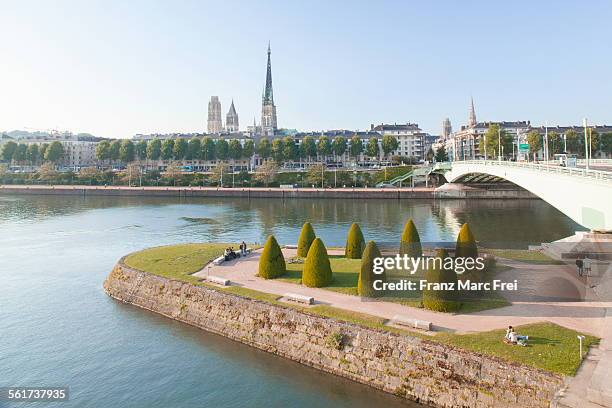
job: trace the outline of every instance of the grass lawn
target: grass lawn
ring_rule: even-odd
[[[579,345],[577,336],[581,333],[547,322],[514,327],[519,334],[529,336],[527,347],[508,345],[502,342],[506,330],[499,330],[463,335],[440,333],[435,336],[433,340],[461,348],[499,357],[505,360],[521,363],[530,366],[565,375],[574,375],[581,364],[578,351]],[[599,339],[592,336],[585,336],[585,347],[595,344]]]
[[[239,244],[231,243],[195,243],[191,244],[183,244],[150,248],[128,255],[125,260],[126,265],[133,268],[158,275],[168,278],[193,283],[197,283],[199,278],[192,276],[191,274],[201,270],[207,263],[223,254],[223,251],[230,246],[237,248]]]
[[[494,249],[482,248],[482,252],[491,254],[497,257],[513,260],[537,264],[564,264],[564,262],[556,260],[538,251],[514,249]]]
[[[323,289],[342,293],[357,296],[357,287],[359,271],[361,266],[361,259],[347,259],[340,255],[329,255],[330,263],[333,273],[333,280],[331,284]],[[459,312],[464,313],[471,313],[479,311],[508,306],[510,303],[500,295],[496,293],[492,293],[475,300],[464,300]],[[398,292],[393,296],[385,296],[378,299],[397,303],[412,307],[421,307],[421,292],[417,290],[413,291],[404,291]],[[287,274],[277,279],[296,284],[301,284],[301,276],[304,265],[303,263],[287,263]],[[408,276],[401,274],[403,279],[417,280],[422,279],[422,275],[417,274]]]

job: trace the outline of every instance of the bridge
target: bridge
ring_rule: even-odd
[[[517,185],[529,191],[555,207],[577,223],[592,230],[607,231],[612,231],[612,170],[587,170],[583,168],[570,168],[553,165],[487,160],[472,160],[438,163],[434,167],[432,173],[443,174],[447,181],[453,183],[488,183],[505,180]]]

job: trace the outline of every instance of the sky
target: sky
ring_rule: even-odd
[[[109,1],[0,1],[0,130],[39,130],[52,129],[91,133],[98,136],[126,138],[138,133],[205,132],[208,102],[212,94],[220,97],[224,116],[233,98],[242,130],[260,117],[268,40],[272,49],[273,88],[279,127],[309,130],[369,128],[370,124],[415,122],[431,134],[440,134],[443,118],[449,117],[455,129],[467,122],[469,103],[473,96],[478,120],[530,120],[536,124],[580,124],[584,116],[592,123],[612,123],[612,1],[338,1]]]

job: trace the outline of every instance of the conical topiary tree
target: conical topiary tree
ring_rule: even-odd
[[[259,269],[258,276],[267,279],[273,279],[285,274],[286,272],[286,264],[280,247],[274,236],[270,235],[265,243],[263,251],[259,261]]]
[[[311,245],[306,258],[302,275],[302,284],[309,287],[321,287],[329,285],[332,280],[332,272],[327,251],[321,239],[320,238],[316,238]]]
[[[381,253],[374,241],[369,241],[365,248],[362,257],[357,289],[360,296],[369,297],[374,297],[382,295],[382,293],[374,289],[373,284],[374,280],[381,280],[384,282],[386,278],[385,273],[380,274],[376,274],[373,272],[374,266],[374,258],[381,258]]]
[[[409,219],[405,225],[401,238],[400,247],[400,255],[407,255],[412,258],[417,258],[422,257],[422,247],[419,234],[417,229],[412,219]]]
[[[457,238],[456,246],[455,257],[471,258],[476,259],[478,256],[478,250],[476,242],[474,236],[471,231],[468,224],[464,223],[461,228]]]
[[[309,250],[312,243],[316,237],[314,230],[312,226],[308,221],[302,227],[298,242],[297,252],[297,256],[304,258],[307,256]]]
[[[430,266],[425,275],[426,284],[445,283],[453,283],[452,290],[445,290],[425,289],[422,294],[423,307],[430,310],[445,312],[452,312],[458,310],[460,305],[457,300],[458,296],[457,285],[458,280],[456,272],[451,268],[445,268],[444,265],[448,255],[445,249],[437,249],[434,259],[430,259]]]
[[[353,223],[350,228],[347,237],[345,252],[345,257],[351,259],[361,259],[363,251],[365,247],[365,240],[362,231],[357,223]]]

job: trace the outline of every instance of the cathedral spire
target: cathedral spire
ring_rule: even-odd
[[[263,99],[264,102],[274,103],[273,96],[272,82],[271,63],[271,54],[270,41],[268,45],[267,56],[267,68],[266,81]]]
[[[471,97],[471,106],[469,114],[468,126],[470,127],[474,127],[478,124],[477,123],[474,104],[473,97]]]

